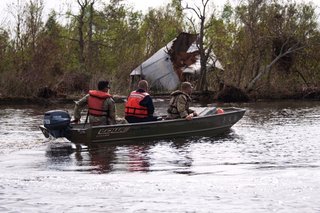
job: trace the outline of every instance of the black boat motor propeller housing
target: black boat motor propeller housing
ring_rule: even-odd
[[[63,137],[65,137],[66,131],[69,127],[70,129],[70,124],[71,118],[68,112],[61,110],[53,110],[46,112],[44,115],[44,127],[48,129],[50,135],[51,135],[56,138]]]

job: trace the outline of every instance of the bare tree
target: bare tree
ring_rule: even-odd
[[[31,48],[31,50],[34,54],[36,47],[37,37],[41,29],[42,25],[42,14],[44,6],[43,5],[43,0],[30,0],[28,4],[27,3],[26,13],[27,11],[26,24],[27,30],[26,35],[27,37],[30,36],[29,40],[28,38]]]
[[[88,26],[89,24],[88,33],[88,52],[87,56],[89,57],[87,59],[88,63],[88,67],[90,71],[92,69],[93,61],[93,26],[94,6],[95,1],[93,1],[90,3],[89,10],[89,21]]]
[[[289,39],[287,39],[282,45],[281,49],[279,53],[268,65],[261,67],[261,68],[254,78],[249,82],[245,89],[247,93],[253,90],[258,80],[262,78],[263,76],[268,74],[271,70],[274,65],[282,58],[288,55],[298,51],[304,48],[305,48],[305,46],[301,46],[299,43],[295,43],[291,45],[291,46],[287,48],[287,46],[289,43]]]
[[[253,51],[251,54],[254,59],[252,64],[254,65],[251,79],[247,83],[244,90],[249,93],[256,88],[257,82],[265,76],[268,76],[267,81],[269,85],[271,77],[271,71],[275,66],[275,70],[279,72],[289,72],[295,56],[304,49],[308,48],[310,39],[312,36],[312,29],[313,25],[311,8],[306,4],[301,11],[294,9],[296,6],[295,4],[281,5],[274,1],[272,5],[267,6],[269,2],[266,0],[251,0],[247,9],[247,14],[242,14],[242,20],[252,42]],[[305,83],[307,81],[302,74],[297,71]],[[263,21],[258,22],[258,18]]]
[[[17,0],[16,3],[11,3],[11,5],[9,5],[11,14],[14,18],[15,24],[16,24],[14,28],[15,36],[15,46],[17,49],[18,50],[22,50],[23,46],[22,33],[23,17],[25,12],[24,7],[20,0]]]
[[[201,0],[201,7],[195,5],[191,8],[187,3],[186,6],[182,8],[185,10],[191,10],[196,16],[200,21],[199,26],[200,28],[198,29],[199,34],[197,44],[199,49],[200,59],[201,68],[200,73],[200,78],[197,84],[197,90],[203,91],[207,90],[208,87],[207,82],[207,67],[208,61],[212,55],[213,43],[207,40],[205,45],[206,33],[206,31],[211,25],[210,19],[213,17],[207,18],[208,8],[210,0]],[[197,28],[196,24],[192,18],[188,18],[188,19],[196,32]]]
[[[78,37],[79,51],[79,60],[81,68],[81,69],[85,69],[85,57],[84,52],[85,44],[84,33],[84,29],[85,19],[84,21],[86,10],[89,4],[88,0],[80,1],[82,0],[77,0],[77,2],[80,7],[80,13],[77,17],[78,25],[78,33],[79,39]]]
[[[92,49],[93,25],[93,21],[94,5],[96,0],[77,0],[77,2],[80,8],[79,15],[75,16],[78,23],[78,36],[79,54],[79,58],[80,68],[82,71],[86,71],[88,67],[90,70],[92,63],[92,55],[91,57]],[[85,31],[86,27],[88,29],[87,33],[88,39],[86,42],[86,38]],[[87,49],[87,53],[86,55],[86,51]],[[87,26],[85,25],[88,24]]]

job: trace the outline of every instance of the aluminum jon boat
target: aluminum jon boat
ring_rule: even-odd
[[[51,137],[58,138],[62,137],[67,138],[71,143],[87,145],[98,143],[118,142],[132,140],[138,141],[168,138],[173,138],[195,136],[215,136],[223,133],[227,131],[242,118],[245,112],[245,109],[232,107],[228,108],[223,108],[224,114],[217,114],[215,109],[210,109],[189,121],[184,119],[164,120],[152,122],[133,123],[110,125],[93,126],[89,124],[74,124],[70,123],[70,116],[67,112],[60,110],[53,110],[45,113],[44,120],[44,125],[40,125],[41,132],[47,137]]]

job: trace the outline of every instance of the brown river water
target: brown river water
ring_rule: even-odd
[[[234,105],[247,109],[245,116],[224,135],[210,138],[186,138],[117,144],[77,148],[65,139],[45,139],[38,127],[42,122],[44,112],[56,108],[43,108],[35,106],[0,106],[0,212],[175,212],[298,212],[320,212],[320,102],[283,101],[281,102],[265,102]],[[161,115],[165,110],[165,103],[157,101],[157,112]],[[72,105],[58,106],[71,112]],[[200,105],[196,110],[202,111]]]

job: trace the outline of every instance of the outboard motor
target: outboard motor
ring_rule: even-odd
[[[63,137],[65,137],[66,132],[70,127],[70,122],[71,118],[68,112],[61,110],[53,110],[46,112],[44,116],[44,127],[45,127],[49,130],[49,134],[56,138]]]

